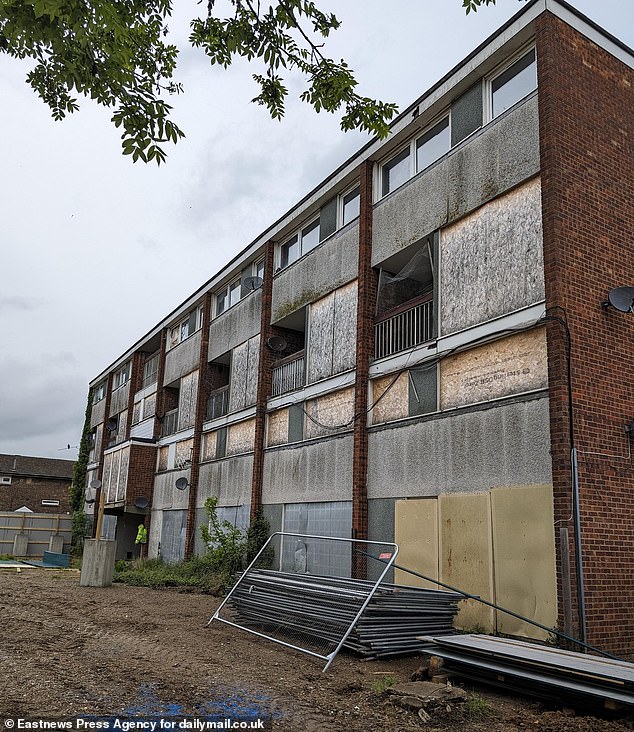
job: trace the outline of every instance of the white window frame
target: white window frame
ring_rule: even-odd
[[[12,481],[12,477],[10,476],[1,476],[0,479],[0,485],[11,485]]]
[[[93,405],[98,403],[104,399],[106,394],[106,381],[104,380],[94,388],[93,399],[92,401]]]
[[[382,159],[377,167],[377,174],[375,180],[375,191],[376,189],[375,202],[389,195],[403,186],[414,177],[428,168],[447,154],[451,149],[451,109],[445,109],[406,143],[392,151],[389,155]],[[449,145],[446,151],[424,168],[417,170],[417,142],[445,119],[448,119],[448,125]],[[408,160],[409,166],[409,171],[407,179],[400,185],[392,189],[386,193],[383,193],[384,169],[390,162],[403,153],[404,150],[409,150]]]
[[[358,179],[353,185],[346,189],[338,195],[337,216],[337,230],[345,226],[359,218],[360,213],[355,217],[344,223],[344,199],[356,190],[359,189],[359,204],[360,202],[360,182]]]
[[[320,214],[317,215],[303,223],[299,228],[295,230],[291,236],[286,237],[284,241],[279,244],[277,254],[278,266],[281,270],[287,268],[300,259],[306,254],[316,248],[321,244],[321,239],[313,246],[306,250],[303,245],[303,232],[307,229],[313,229],[315,222],[320,230]],[[282,265],[282,248],[286,245],[297,236],[298,250],[298,257]]]
[[[213,305],[214,319],[228,311],[251,293],[251,290],[245,290],[242,285],[242,276],[245,270],[250,268],[251,276],[264,277],[265,258],[260,257],[244,267],[244,269],[240,276],[231,280],[221,289],[215,292],[213,300]],[[222,311],[218,311],[218,297],[224,296],[227,300],[227,304]],[[232,290],[238,293],[237,299],[232,304],[231,299]]]
[[[130,379],[131,369],[131,361],[128,361],[124,366],[115,372],[114,379],[113,391],[125,386]]]
[[[169,328],[168,335],[167,350],[170,350],[186,340],[192,336],[201,329],[203,317],[203,306],[199,305],[188,312],[186,316]],[[191,316],[196,311],[196,320],[195,329],[189,333],[189,323]],[[183,327],[187,325],[187,333],[183,335]]]
[[[56,507],[60,506],[60,500],[56,499],[42,499],[41,501],[41,505],[43,506]]]
[[[514,64],[532,51],[535,55],[535,64],[537,64],[536,46],[532,43],[521,49],[510,57],[506,59],[499,65],[488,75],[484,78],[483,89],[484,98],[483,103],[483,113],[484,125],[496,119],[537,90],[538,85],[530,92],[516,101],[513,105],[496,116],[493,116],[493,85],[494,81],[511,68]]]

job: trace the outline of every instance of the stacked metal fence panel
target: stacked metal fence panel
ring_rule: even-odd
[[[280,572],[269,570],[251,570],[247,581],[239,585],[229,601],[241,624],[255,631],[273,629],[292,638],[300,634],[308,647],[323,648],[324,644],[334,644],[355,618],[360,599],[367,595],[373,583],[362,580]],[[381,657],[417,651],[422,646],[416,636],[433,633],[451,633],[458,602],[463,598],[455,593],[387,584],[381,584],[345,642],[345,647],[367,657]]]
[[[571,701],[585,705],[602,703],[606,706],[623,705],[634,706],[634,664],[511,639],[474,635],[430,637],[425,649],[427,653],[443,658],[446,668],[463,676],[533,695]]]

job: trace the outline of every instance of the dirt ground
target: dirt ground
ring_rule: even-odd
[[[502,732],[540,730],[547,732],[608,732],[634,728],[631,720],[598,718],[555,707],[548,709],[538,702],[489,691],[484,687],[466,686],[469,693],[483,699],[467,710],[437,713],[425,724],[414,712],[394,706],[379,689],[387,677],[406,682],[420,664],[420,657],[365,662],[343,652],[324,675],[316,660],[219,623],[206,624],[219,601],[207,595],[115,585],[109,588],[80,588],[78,573],[36,570],[0,571],[0,726],[5,719],[29,718],[58,719],[85,715],[104,716],[133,715],[161,717],[173,714],[233,714],[242,719],[267,719],[268,729],[297,731],[396,732],[421,729]]]

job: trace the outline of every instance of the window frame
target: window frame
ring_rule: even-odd
[[[218,290],[214,293],[213,304],[213,317],[216,318],[228,311],[251,293],[251,289],[247,292],[243,286],[243,270],[241,274],[227,282],[222,289]],[[250,268],[251,276],[256,276],[264,279],[265,257],[259,257],[244,268],[245,269]],[[218,299],[221,297],[225,298],[227,304],[220,311],[218,308]],[[231,298],[232,292],[237,292],[237,298],[235,302],[231,302]]]
[[[381,200],[400,188],[420,173],[426,170],[451,151],[451,108],[446,108],[437,115],[423,128],[413,136],[404,144],[393,151],[381,160],[377,166],[378,172],[376,178],[376,201]],[[439,125],[447,119],[448,147],[443,153],[422,168],[418,170],[418,143],[436,127],[441,126]],[[401,155],[408,149],[408,178],[402,183],[384,193],[384,171],[387,165]]]
[[[196,333],[202,328],[203,313],[204,305],[199,305],[188,311],[187,315],[168,328],[168,336],[166,350],[169,351],[176,347],[188,339]],[[196,315],[194,329],[190,331],[189,327],[189,323],[195,313]],[[186,329],[185,335],[183,335],[184,329]]]
[[[337,230],[346,226],[356,220],[360,215],[360,181],[356,180],[354,184],[340,193],[338,197],[337,224]],[[345,209],[345,198],[356,191],[358,189],[359,207],[359,213],[348,221],[345,221],[344,215]]]
[[[320,229],[321,225],[320,218],[320,213],[309,219],[296,229],[292,235],[286,238],[278,247],[278,265],[280,269],[284,269],[300,259],[311,251],[319,246],[322,242],[320,238]],[[297,257],[290,261],[283,263],[282,252],[285,246],[289,245],[293,239],[296,239],[298,251]],[[313,231],[318,229],[317,242],[308,249],[304,249],[303,243],[304,233],[307,230]]]
[[[93,392],[92,404],[94,405],[100,402],[105,398],[106,394],[106,382],[105,380],[98,384],[95,388]]]
[[[504,114],[531,95],[538,89],[537,68],[537,57],[535,44],[531,43],[521,49],[498,65],[493,71],[484,78],[483,89],[484,98],[483,102],[484,124],[490,123]],[[536,83],[534,88],[526,94],[519,98],[508,107],[496,115],[493,114],[493,85],[496,80],[512,68],[512,66],[531,53],[534,55],[533,63],[535,64],[536,74]],[[517,76],[521,71],[509,78],[505,84],[509,82]]]

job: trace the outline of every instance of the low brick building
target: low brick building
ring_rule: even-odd
[[[66,513],[70,512],[69,501],[69,489],[71,484],[73,461],[67,460],[5,454],[0,454],[0,511],[14,511],[25,508],[36,513]]]

